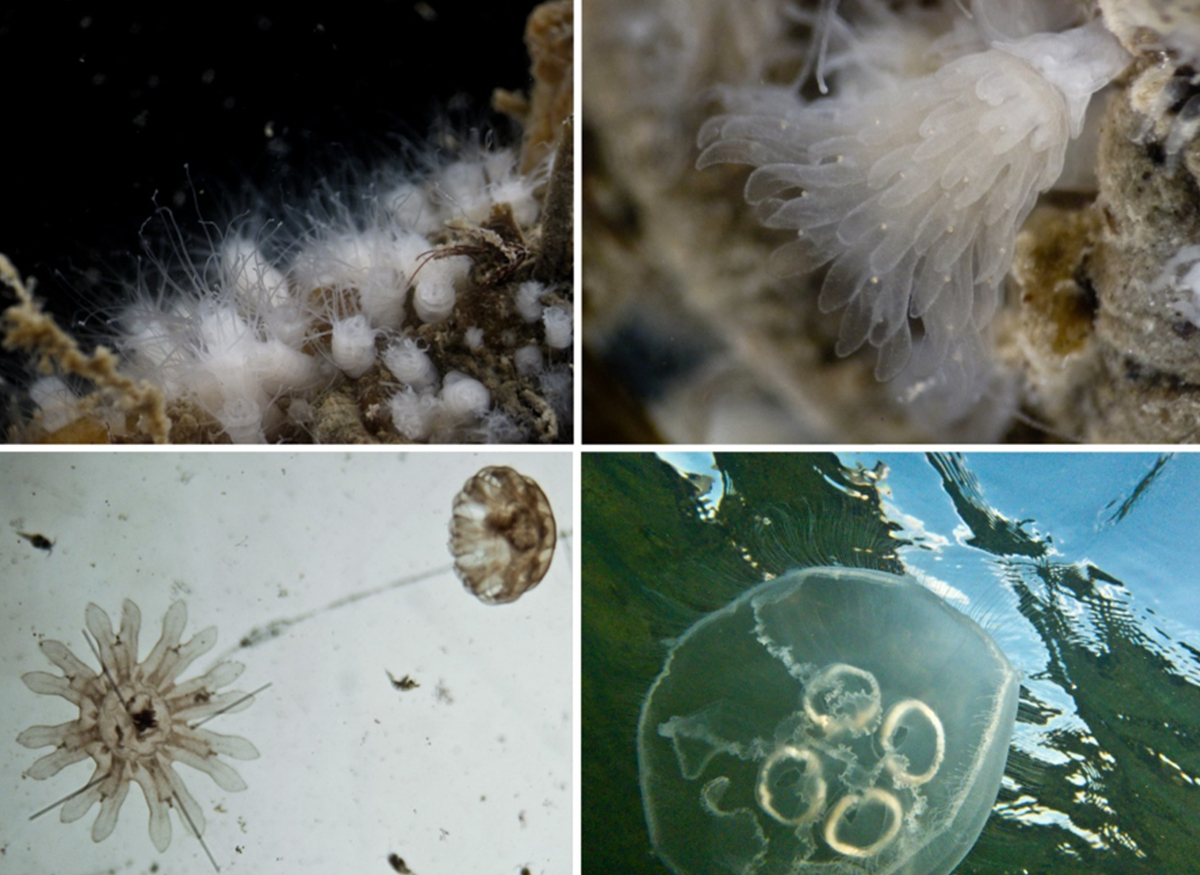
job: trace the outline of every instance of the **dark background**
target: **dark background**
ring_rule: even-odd
[[[304,190],[314,182],[347,174],[346,165],[371,166],[382,160],[411,160],[415,151],[404,142],[423,144],[433,124],[448,117],[460,125],[512,127],[489,112],[493,88],[528,91],[530,80],[523,38],[525,20],[536,2],[415,2],[327,3],[312,11],[297,5],[251,6],[233,13],[184,4],[72,4],[35,0],[0,9],[0,90],[5,128],[0,136],[0,247],[23,276],[35,275],[52,312],[87,337],[91,302],[105,299],[118,276],[127,275],[141,246],[139,229],[159,205],[168,206],[185,233],[203,218],[227,222],[239,205],[302,203]]]

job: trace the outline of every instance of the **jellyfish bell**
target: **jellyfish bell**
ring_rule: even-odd
[[[538,584],[548,571],[555,550],[556,526],[550,503],[536,481],[509,467],[489,465],[468,479],[453,501],[449,546],[455,560],[455,570],[465,588],[486,604],[500,604],[513,601]]]
[[[1015,721],[1020,676],[984,629],[912,578],[875,571],[823,567],[794,571],[749,590],[733,603],[701,620],[676,641],[642,706],[638,742],[642,797],[653,848],[677,875],[744,873],[948,875],[974,845],[997,797]]]

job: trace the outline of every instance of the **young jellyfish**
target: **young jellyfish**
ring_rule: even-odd
[[[455,570],[466,588],[486,604],[500,604],[513,601],[538,584],[548,571],[555,550],[556,528],[553,512],[544,493],[535,481],[507,466],[484,467],[469,479],[454,500],[449,547],[455,558]]]
[[[220,756],[249,760],[260,756],[253,744],[245,739],[198,728],[198,724],[220,713],[247,709],[254,695],[238,691],[216,692],[239,678],[245,666],[235,662],[220,662],[198,677],[180,683],[178,676],[217,643],[217,627],[207,627],[185,642],[179,642],[188,617],[185,602],[175,602],[164,616],[162,636],[142,663],[137,661],[141,613],[134,602],[124,600],[119,633],[114,635],[109,615],[94,603],[87,606],[86,619],[102,669],[94,672],[59,641],[45,639],[38,645],[47,658],[64,672],[62,676],[39,671],[26,673],[21,680],[37,694],[62,696],[80,709],[78,719],[53,726],[33,726],[21,733],[16,741],[29,749],[56,745],[56,750],[35,762],[25,774],[37,780],[48,779],[65,767],[91,756],[97,766],[89,783],[66,798],[59,817],[64,824],[79,819],[98,801],[101,809],[91,831],[96,843],[111,835],[132,781],[140,785],[150,811],[149,832],[157,851],[166,851],[172,832],[167,809],[176,808],[198,839],[204,834],[204,812],[173,767],[177,762],[207,773],[224,791],[246,790],[246,783]]]

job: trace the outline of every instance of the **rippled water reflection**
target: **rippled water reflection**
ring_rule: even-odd
[[[840,564],[909,572],[985,625],[1024,675],[1018,721],[1000,798],[979,842],[958,873],[1178,873],[1200,871],[1200,605],[1200,572],[1195,559],[1200,539],[1200,458],[1186,454],[980,454],[965,457],[910,454],[799,455],[584,455],[584,861],[586,871],[665,872],[650,850],[638,796],[634,735],[641,698],[661,667],[669,640],[764,577],[797,565]]]

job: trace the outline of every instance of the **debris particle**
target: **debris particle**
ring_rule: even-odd
[[[388,677],[394,689],[405,691],[409,691],[421,685],[406,674],[398,680],[392,675],[390,671],[387,672]]]
[[[395,853],[390,853],[387,859],[390,865],[395,871],[404,875],[411,875],[412,871],[406,864],[404,860]]]

